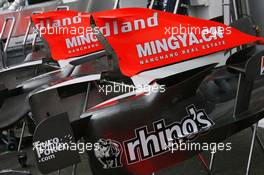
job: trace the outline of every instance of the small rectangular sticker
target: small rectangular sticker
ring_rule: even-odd
[[[264,56],[262,57],[261,66],[261,74],[259,75],[264,75]]]
[[[63,3],[67,3],[76,2],[78,0],[63,0]]]

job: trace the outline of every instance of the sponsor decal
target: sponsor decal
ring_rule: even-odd
[[[97,27],[95,32],[97,33],[100,29],[100,32],[106,37],[113,36],[111,35],[116,35],[133,32],[133,31],[137,31],[142,30],[148,28],[152,28],[158,26],[158,13],[154,13],[153,16],[146,19],[138,19],[133,21],[123,22],[122,21],[121,26],[116,19],[110,23],[111,22],[107,22],[101,27]],[[75,36],[70,38],[66,38],[66,43],[68,50],[73,48],[76,49],[71,51],[76,51],[82,49],[83,49],[83,47],[88,45],[92,43],[97,44],[94,42],[98,42],[98,41],[95,35],[91,32],[83,36]]]
[[[88,25],[90,20],[85,19],[85,20],[81,17],[81,13],[78,13],[78,16],[68,17],[67,18],[63,17],[60,19],[52,20],[48,18],[44,20],[42,19],[36,22],[35,23],[36,28],[43,34],[44,38],[49,33],[50,29],[56,29],[55,33],[60,34],[64,33],[64,32],[68,31],[70,37],[66,37],[64,40],[69,54],[73,54],[78,52],[92,49],[94,51],[102,49],[102,48],[97,39],[90,26],[86,26],[86,28],[75,26],[79,24],[85,21]],[[152,15],[146,19],[141,18],[130,21],[120,23],[116,20],[109,22],[104,23],[102,27],[96,27],[95,33],[101,32],[105,37],[115,36],[116,35],[128,33],[135,31],[139,31],[144,29],[151,28],[158,26],[158,14],[157,12]],[[74,25],[76,28],[74,33],[73,30]],[[71,33],[69,29],[69,28],[71,28]],[[73,33],[76,35],[72,36]],[[48,32],[44,34],[43,32]]]
[[[69,119],[67,113],[63,113],[56,115],[49,118],[39,124],[34,133],[33,140],[33,150],[36,160],[38,168],[42,174],[47,174],[55,171],[59,169],[63,169],[64,168],[80,162],[80,157],[77,149],[71,149],[71,146],[77,144],[74,137]],[[64,127],[57,127],[62,126]]]
[[[264,75],[264,55],[261,60],[261,70],[260,75]]]
[[[127,140],[123,142],[123,149],[122,148],[120,143],[116,141],[110,140],[100,139],[98,142],[100,146],[99,150],[95,152],[96,157],[102,164],[104,168],[114,168],[122,166],[121,159],[122,150],[124,151],[127,162],[128,165],[140,162],[169,152],[175,143],[194,141],[200,134],[205,134],[215,123],[209,118],[204,109],[197,110],[195,106],[192,105],[186,108],[188,116],[184,117],[180,122],[175,122],[170,124],[166,124],[165,119],[162,119],[153,123],[153,128],[149,128],[145,126],[135,129],[135,137],[131,139]]]
[[[137,54],[139,58],[140,62],[141,65],[150,63],[157,62],[167,59],[178,57],[178,56],[193,53],[198,52],[203,49],[207,49],[227,44],[225,40],[220,40],[224,38],[224,34],[223,33],[215,32],[216,33],[211,35],[206,34],[206,28],[201,34],[197,34],[191,33],[187,35],[187,34],[172,36],[167,38],[163,38],[159,40],[149,41],[142,44],[137,44],[136,46],[137,50]],[[154,56],[159,54],[163,54],[159,56]],[[170,54],[167,53],[170,52]],[[200,38],[202,39],[197,39]],[[207,44],[210,43],[209,45]]]
[[[37,23],[35,25],[36,28],[40,30],[45,27],[46,28],[54,27],[58,27],[69,26],[74,24],[78,24],[82,23],[82,19],[79,13],[77,16],[69,17],[60,19],[52,20],[49,19],[41,20]]]
[[[70,133],[61,138],[55,138],[44,141],[37,141],[33,143],[33,150],[35,150],[37,154],[37,161],[40,163],[42,163],[56,158],[56,154],[59,152],[65,151],[67,147],[65,145],[66,143],[70,143],[74,142],[73,138]]]
[[[98,146],[98,149],[94,150],[95,154],[96,157],[103,166],[104,169],[108,169],[121,167],[123,166],[121,160],[122,152],[123,152],[121,144],[119,142],[109,139],[101,139],[97,142]]]
[[[154,123],[153,124],[153,130],[151,133],[147,126],[144,126],[135,130],[135,135],[136,137],[130,140],[124,142],[124,145],[128,164],[137,163],[135,162],[143,161],[167,152],[169,151],[168,147],[172,146],[173,143],[179,141],[179,139],[185,139],[190,141],[195,139],[199,133],[203,133],[207,131],[214,125],[213,121],[209,118],[204,110],[196,110],[195,106],[193,105],[186,108],[188,116],[184,117],[182,121],[173,123],[169,125],[166,125],[165,120],[160,120]]]

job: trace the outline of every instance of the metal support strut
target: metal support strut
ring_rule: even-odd
[[[212,175],[212,173],[209,167],[208,168],[208,164],[205,159],[200,152],[197,157],[198,159],[202,164],[204,168],[208,174],[208,175]]]
[[[1,41],[2,40],[9,21],[12,21],[11,25],[9,29],[10,29],[8,34],[7,39],[5,44],[4,49],[3,51],[5,55],[6,55],[9,44],[14,30],[15,23],[16,21],[14,17],[8,17],[4,20],[6,21],[4,22],[0,36]],[[6,57],[3,57],[2,63],[4,68],[8,67],[7,66],[7,64],[6,61],[7,63]]]
[[[214,162],[216,153],[216,149],[215,148],[215,152],[211,152],[210,160],[209,169],[211,172],[213,170]]]
[[[250,171],[252,156],[254,148],[256,136],[257,132],[258,124],[257,122],[254,126],[254,127],[251,143],[250,150],[248,160],[247,166],[246,175],[249,175]]]
[[[26,122],[26,118],[23,122],[22,129],[19,140],[19,143],[17,151],[20,152],[21,151],[21,147],[22,143],[25,130]]]
[[[173,14],[177,14],[179,8],[180,0],[177,0],[175,4],[175,8],[174,9]]]

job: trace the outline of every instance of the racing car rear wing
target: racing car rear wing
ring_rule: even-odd
[[[32,16],[33,21],[37,27],[41,28],[51,26],[53,30],[61,27],[70,30],[73,28],[89,28],[88,33],[75,33],[68,34],[58,33],[54,35],[44,34],[43,36],[49,43],[53,59],[58,60],[63,60],[103,50],[106,46],[109,51],[116,53],[107,52],[110,60],[111,55],[116,58],[113,63],[116,70],[120,69],[123,75],[130,77],[134,76],[142,72],[173,64],[177,64],[185,61],[196,60],[197,58],[250,43],[261,41],[262,38],[252,36],[220,23],[178,15],[142,8],[127,8],[93,13],[82,13],[75,11],[63,11],[53,12]],[[187,27],[199,28],[201,32],[191,31],[183,34],[182,31],[174,32],[174,28],[179,29],[183,27]],[[109,45],[103,44],[107,40]],[[91,30],[93,24],[94,26],[93,33]],[[238,38],[243,38],[243,40],[238,40]]]

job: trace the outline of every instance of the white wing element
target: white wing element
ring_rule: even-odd
[[[140,85],[147,85],[153,81],[154,80],[161,79],[167,77],[184,72],[201,67],[212,64],[217,64],[216,68],[217,67],[220,67],[225,65],[230,55],[231,54],[225,54],[224,50],[223,52],[219,52],[190,60],[170,65],[156,69],[151,70],[149,71],[145,71],[136,75],[132,77],[131,78],[134,84],[139,86]]]
[[[258,126],[262,128],[264,128],[264,119],[263,119],[259,121],[259,125]]]

